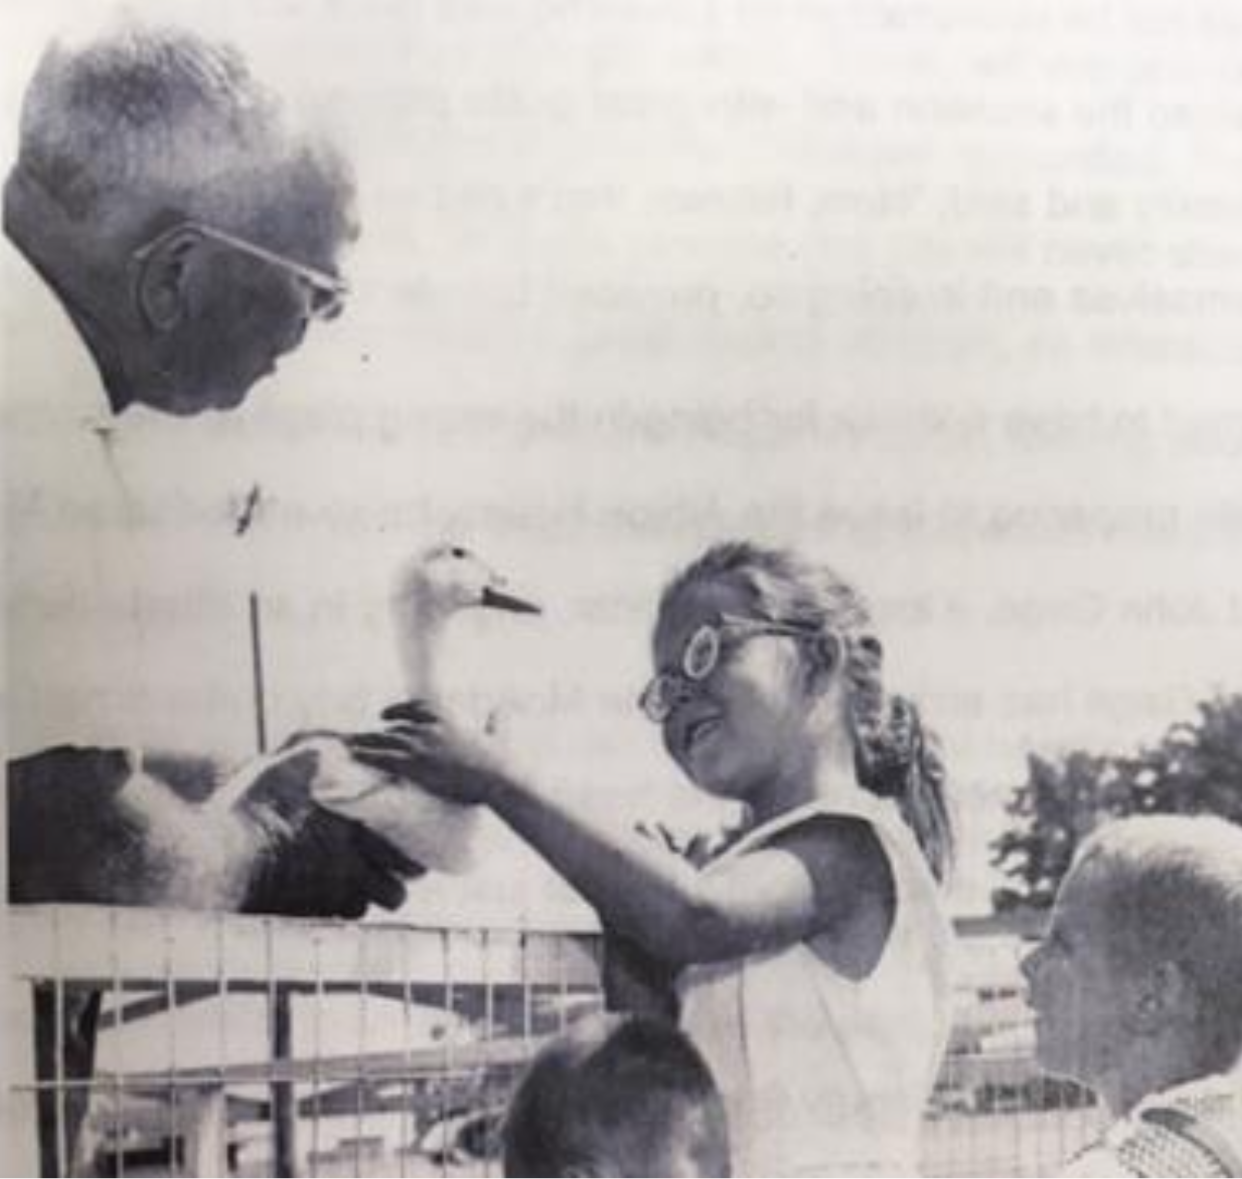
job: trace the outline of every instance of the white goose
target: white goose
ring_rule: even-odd
[[[407,781],[399,782],[353,760],[344,742],[335,737],[315,735],[248,766],[246,775],[229,784],[232,798],[248,789],[251,781],[283,758],[312,750],[318,754],[311,790],[316,804],[360,822],[424,867],[448,873],[462,873],[472,866],[480,809],[447,802]],[[439,664],[445,628],[456,615],[468,609],[487,608],[523,613],[541,613],[537,605],[508,591],[507,581],[468,549],[443,542],[421,552],[401,566],[394,581],[390,607],[406,696],[436,702],[440,697]]]

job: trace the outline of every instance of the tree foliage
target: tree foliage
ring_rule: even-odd
[[[1199,705],[1196,719],[1172,725],[1157,744],[1130,755],[1110,755],[1076,751],[1057,757],[1028,754],[1026,780],[1017,787],[1006,809],[1012,824],[993,844],[993,862],[1007,882],[993,892],[993,903],[998,912],[1024,906],[1048,908],[1081,840],[1105,819],[1139,813],[1212,813],[1242,823],[1242,695],[1217,696]]]

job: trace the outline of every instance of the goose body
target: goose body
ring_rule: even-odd
[[[309,741],[320,757],[311,793],[318,804],[363,824],[417,863],[442,872],[461,873],[470,869],[481,815],[478,808],[448,802],[406,780],[398,781],[355,762],[341,740],[328,736]],[[406,696],[437,703],[441,695],[438,669],[445,630],[450,620],[462,611],[480,608],[498,609],[521,613],[539,613],[539,607],[510,593],[504,579],[471,552],[457,545],[439,544],[420,553],[400,567],[389,603]]]

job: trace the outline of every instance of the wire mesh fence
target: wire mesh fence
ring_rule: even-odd
[[[14,908],[9,926],[14,997],[9,1041],[24,1046],[11,1084],[27,1175],[490,1175],[499,1173],[498,1134],[509,1090],[538,1046],[581,1013],[601,1007],[598,937],[590,933],[521,929],[455,929],[83,907]],[[952,1044],[927,1114],[923,1170],[936,1175],[1049,1174],[1090,1135],[1100,1116],[1081,1091],[1040,1077],[1030,1055],[1029,1022],[1017,969],[1018,939],[988,934],[963,938],[966,962]]]

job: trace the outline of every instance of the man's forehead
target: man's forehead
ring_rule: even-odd
[[[318,150],[303,140],[292,136],[266,144],[266,152],[247,150],[231,166],[214,172],[189,199],[202,202],[205,220],[218,213],[261,239],[272,248],[294,249],[299,246],[330,250],[356,239],[360,232],[356,187],[352,169],[342,158]]]

